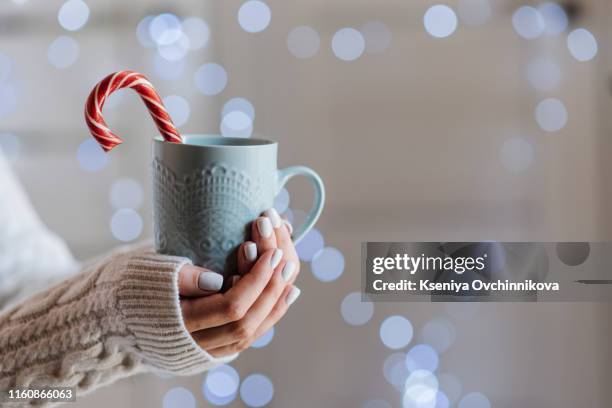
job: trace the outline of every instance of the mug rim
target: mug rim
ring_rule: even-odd
[[[185,143],[174,143],[165,141],[161,135],[155,135],[153,139],[154,141],[163,145],[167,144],[177,146],[203,148],[251,148],[275,145],[278,143],[272,140],[260,138],[251,138],[227,137],[216,134],[185,134],[180,136],[187,142]],[[211,140],[224,141],[229,143],[217,144],[204,144],[204,145],[189,143],[187,141],[194,138],[201,139],[207,139]]]

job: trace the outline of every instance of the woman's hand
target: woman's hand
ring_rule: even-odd
[[[290,306],[300,294],[300,290],[292,284],[299,272],[300,263],[291,238],[291,225],[281,219],[276,210],[272,209],[267,211],[253,223],[251,234],[253,241],[246,242],[241,245],[238,252],[238,271],[240,275],[234,277],[231,288],[226,293],[214,293],[222,287],[223,279],[221,275],[193,266],[186,266],[179,273],[179,291],[182,297],[181,304],[185,325],[197,343],[215,357],[231,355],[246,349],[259,337],[280,320]]]

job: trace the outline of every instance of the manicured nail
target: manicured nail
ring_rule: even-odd
[[[282,250],[277,248],[278,249],[275,249],[270,259],[270,264],[272,268],[276,268],[280,262],[282,258],[283,254],[283,252]]]
[[[272,225],[269,218],[265,217],[264,217],[257,219],[257,224],[258,230],[261,236],[265,238],[269,238],[271,236],[272,232]]]
[[[255,243],[253,242],[249,242],[245,244],[244,248],[244,252],[246,260],[250,262],[254,261],[257,257],[257,247]]]
[[[278,229],[281,225],[281,218],[276,209],[274,208],[270,208],[270,209],[264,212],[264,215],[268,217],[271,221],[273,227]]]
[[[198,287],[203,290],[208,291],[218,291],[222,288],[223,284],[223,276],[217,273],[209,271],[204,271],[199,274],[198,279]]]
[[[283,220],[283,222],[287,228],[289,232],[290,235],[294,234],[293,233],[293,228],[291,223],[287,220]]]
[[[300,295],[301,294],[301,290],[297,287],[293,287],[289,293],[286,298],[286,302],[288,306],[292,305],[297,299]]]
[[[239,281],[240,277],[239,275],[234,275],[232,276],[231,285],[232,287],[236,285],[235,284]]]
[[[282,272],[282,277],[285,282],[289,281],[293,275],[295,270],[295,265],[292,261],[288,261],[284,266]]]

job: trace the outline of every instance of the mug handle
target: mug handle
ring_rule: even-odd
[[[304,166],[292,166],[284,169],[278,170],[278,181],[277,194],[292,177],[300,175],[306,177],[313,186],[315,195],[314,194],[313,207],[307,215],[303,224],[294,231],[293,238],[294,243],[297,244],[314,225],[321,214],[324,205],[325,197],[325,190],[324,185],[319,175],[313,170]]]

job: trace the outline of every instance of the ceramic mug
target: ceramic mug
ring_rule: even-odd
[[[196,264],[227,275],[235,273],[235,250],[250,236],[250,223],[272,206],[275,197],[288,180],[297,175],[305,176],[313,185],[315,193],[313,207],[302,225],[295,229],[293,239],[296,244],[312,227],[320,216],[324,203],[325,191],[321,178],[310,168],[298,166],[277,170],[277,142],[261,139],[224,137],[205,135],[185,135],[182,144],[165,142],[160,136],[153,139],[153,185],[155,242],[156,250],[161,253],[188,257]]]

